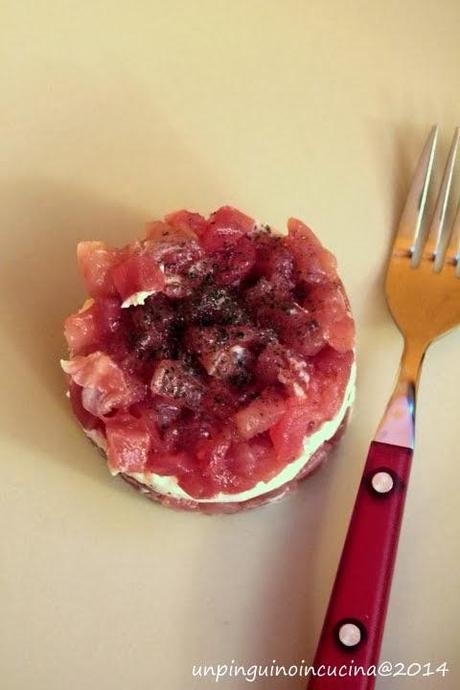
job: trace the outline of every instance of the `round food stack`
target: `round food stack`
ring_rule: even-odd
[[[110,472],[120,475],[152,499],[174,507],[227,513],[281,497],[323,460],[343,430],[354,393],[354,325],[345,291],[336,271],[336,261],[301,220],[289,219],[287,236],[280,235],[233,208],[224,206],[207,218],[182,210],[148,226],[146,237],[118,250],[99,242],[81,242],[78,247],[78,264],[90,297],[80,310],[66,319],[65,334],[71,355],[61,363],[69,382],[69,394],[73,410],[86,434],[105,452]]]

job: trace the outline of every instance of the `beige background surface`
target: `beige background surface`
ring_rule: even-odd
[[[3,1],[0,6],[0,213],[2,238],[1,267],[1,402],[0,687],[5,690],[168,690],[212,688],[216,683],[191,679],[193,662],[289,663],[312,657],[368,443],[391,387],[401,343],[385,309],[381,286],[389,240],[418,151],[432,121],[443,126],[442,152],[459,117],[460,4],[455,0],[358,1],[190,0],[111,2]],[[62,351],[61,320],[82,299],[73,253],[78,239],[127,240],[141,231],[145,220],[185,205],[207,212],[227,201],[279,227],[289,214],[303,217],[337,254],[359,327],[359,392],[352,426],[334,460],[284,503],[246,514],[211,518],[172,512],[145,502],[120,481],[113,481],[70,417],[57,360]],[[449,662],[450,676],[380,681],[379,688],[456,689],[460,681],[458,449],[460,332],[435,345],[427,360],[421,387],[417,450],[382,656],[393,661]],[[257,690],[301,690],[303,680],[254,682]],[[227,680],[223,687],[241,690],[245,682]]]

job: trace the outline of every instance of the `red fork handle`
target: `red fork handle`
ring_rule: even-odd
[[[350,666],[361,667],[372,672],[373,665],[378,666],[381,643],[409,476],[412,454],[411,449],[373,441],[370,446],[363,475],[355,503],[347,535],[313,665],[316,675],[312,676],[308,686],[309,690],[373,690],[376,679],[375,675],[366,676],[362,674],[347,676]],[[326,675],[327,671],[334,668],[337,675]]]

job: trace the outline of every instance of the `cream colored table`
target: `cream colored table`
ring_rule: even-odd
[[[312,658],[367,446],[391,386],[401,343],[383,304],[382,278],[389,240],[418,151],[431,122],[443,126],[443,149],[460,117],[460,5],[456,0],[356,1],[211,0],[42,2],[2,0],[0,11],[0,211],[2,235],[1,270],[1,402],[0,687],[4,690],[195,690],[215,687],[214,679],[192,679],[193,663],[293,663]],[[304,218],[337,254],[359,327],[359,392],[352,427],[333,461],[284,503],[245,514],[212,518],[172,512],[144,501],[120,481],[113,481],[70,417],[57,361],[62,351],[61,320],[83,298],[73,255],[78,239],[128,240],[141,230],[145,220],[182,206],[208,211],[227,201],[279,227],[290,214]],[[448,677],[379,680],[379,688],[453,689],[459,687],[459,412],[460,336],[459,332],[435,346],[427,359],[421,387],[417,449],[382,655],[394,662],[448,663]],[[303,679],[260,679],[252,685],[259,689],[302,689]],[[239,690],[250,684],[227,677],[223,687]]]

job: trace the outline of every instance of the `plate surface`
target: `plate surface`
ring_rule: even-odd
[[[458,119],[460,6],[457,0],[393,3],[252,0],[116,3],[15,2],[3,0],[0,33],[0,99],[1,341],[0,446],[2,459],[0,569],[0,671],[4,690],[125,690],[203,690],[216,686],[215,678],[192,678],[193,663],[291,664],[311,660],[367,447],[391,387],[402,343],[383,305],[382,278],[391,236],[419,149],[432,122],[441,123],[443,154]],[[73,252],[80,238],[122,242],[140,233],[146,220],[183,206],[207,212],[227,201],[280,228],[290,214],[304,218],[337,255],[359,328],[359,393],[350,430],[333,460],[285,502],[249,513],[212,518],[172,512],[153,505],[110,476],[71,418],[57,361],[63,351],[62,320],[83,299]],[[417,449],[382,656],[394,662],[447,663],[451,670],[446,678],[406,678],[396,684],[402,688],[458,688],[460,625],[458,587],[460,558],[458,434],[460,332],[436,344],[427,358],[421,386]],[[301,690],[303,679],[261,678],[252,684],[256,689]],[[225,678],[225,687],[234,690],[247,686],[240,678]]]

